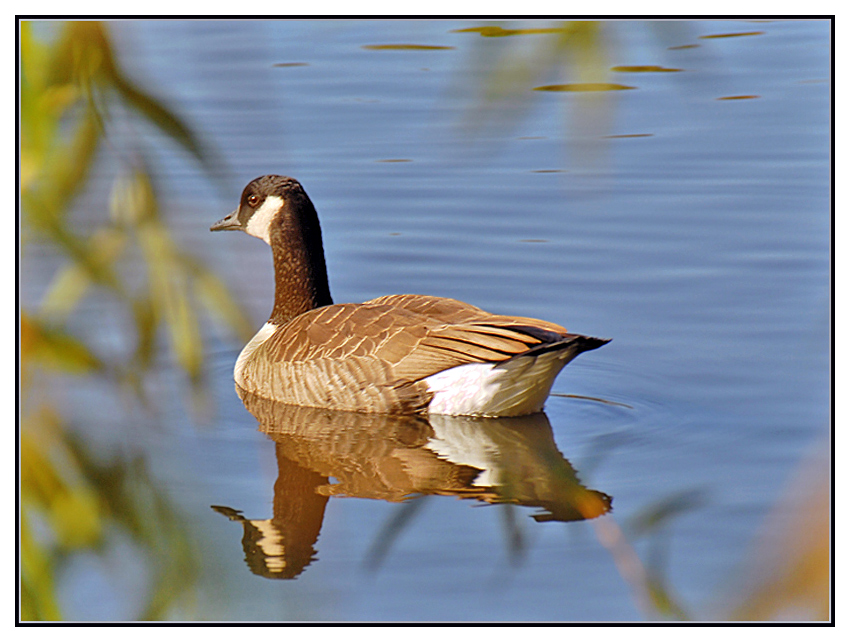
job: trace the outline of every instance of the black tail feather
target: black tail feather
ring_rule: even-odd
[[[610,342],[611,340],[576,334],[564,335],[562,339],[554,342],[542,344],[534,347],[525,352],[515,356],[512,358],[518,358],[526,356],[535,356],[546,353],[556,351],[563,351],[569,349],[572,357],[576,356],[584,352],[596,349]]]

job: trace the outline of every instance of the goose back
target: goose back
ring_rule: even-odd
[[[413,295],[392,295],[359,304],[336,304],[311,310],[274,329],[259,345],[245,347],[251,354],[240,356],[241,368],[236,368],[236,382],[241,388],[283,403],[366,412],[397,413],[426,412],[436,393],[428,377],[468,364],[502,364],[522,356],[532,359],[546,352],[553,353],[548,360],[556,370],[551,378],[577,353],[602,344],[580,335],[569,334],[561,326],[533,319],[490,314],[476,307],[455,300]],[[483,411],[464,414],[489,414]]]

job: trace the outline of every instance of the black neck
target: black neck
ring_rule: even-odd
[[[270,244],[272,248],[275,274],[275,295],[274,306],[269,321],[277,325],[285,323],[297,316],[312,309],[333,303],[330,293],[319,222],[314,210],[310,204],[310,210],[295,219],[289,219],[285,224],[273,227],[270,231]]]

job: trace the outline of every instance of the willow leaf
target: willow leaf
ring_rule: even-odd
[[[42,321],[21,312],[20,322],[21,328],[21,357],[23,361],[28,359],[52,369],[75,374],[83,374],[104,369],[104,365],[81,340],[59,329],[50,327]]]
[[[116,70],[112,78],[113,86],[126,101],[149,121],[196,158],[211,174],[215,172],[220,163],[192,130],[180,119],[156,99],[140,90],[127,78]]]
[[[133,307],[134,319],[136,327],[136,342],[135,361],[139,370],[148,370],[153,360],[155,352],[156,329],[158,321],[153,301],[148,297],[133,301]]]
[[[185,258],[187,268],[192,276],[195,295],[199,301],[209,312],[223,320],[239,337],[245,340],[249,339],[255,331],[254,325],[233,297],[224,282],[215,274],[191,258]]]
[[[41,303],[41,315],[54,319],[63,319],[74,310],[93,284],[90,272],[78,263],[72,263],[56,272]],[[114,228],[104,228],[96,232],[88,241],[90,259],[92,263],[107,269],[119,258],[126,244],[127,238],[124,232]]]
[[[63,619],[56,595],[53,573],[54,566],[53,558],[46,545],[37,538],[29,524],[28,512],[25,506],[20,515],[20,560],[21,564],[20,587],[21,591],[20,602],[20,616],[22,621],[57,621]]]

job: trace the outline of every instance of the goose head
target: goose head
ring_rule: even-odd
[[[275,175],[266,175],[251,181],[243,190],[238,208],[210,227],[211,231],[241,230],[252,236],[262,239],[268,244],[273,246],[273,238],[277,232],[286,233],[287,229],[318,228],[318,222],[315,209],[305,191],[298,181],[290,177]]]
[[[211,226],[210,231],[239,230],[261,239],[271,246],[275,271],[275,302],[270,322],[280,324],[308,310],[332,303],[328,281],[320,226],[316,210],[306,192],[298,181],[287,176],[267,175],[252,180],[243,190],[238,207],[227,216]]]

